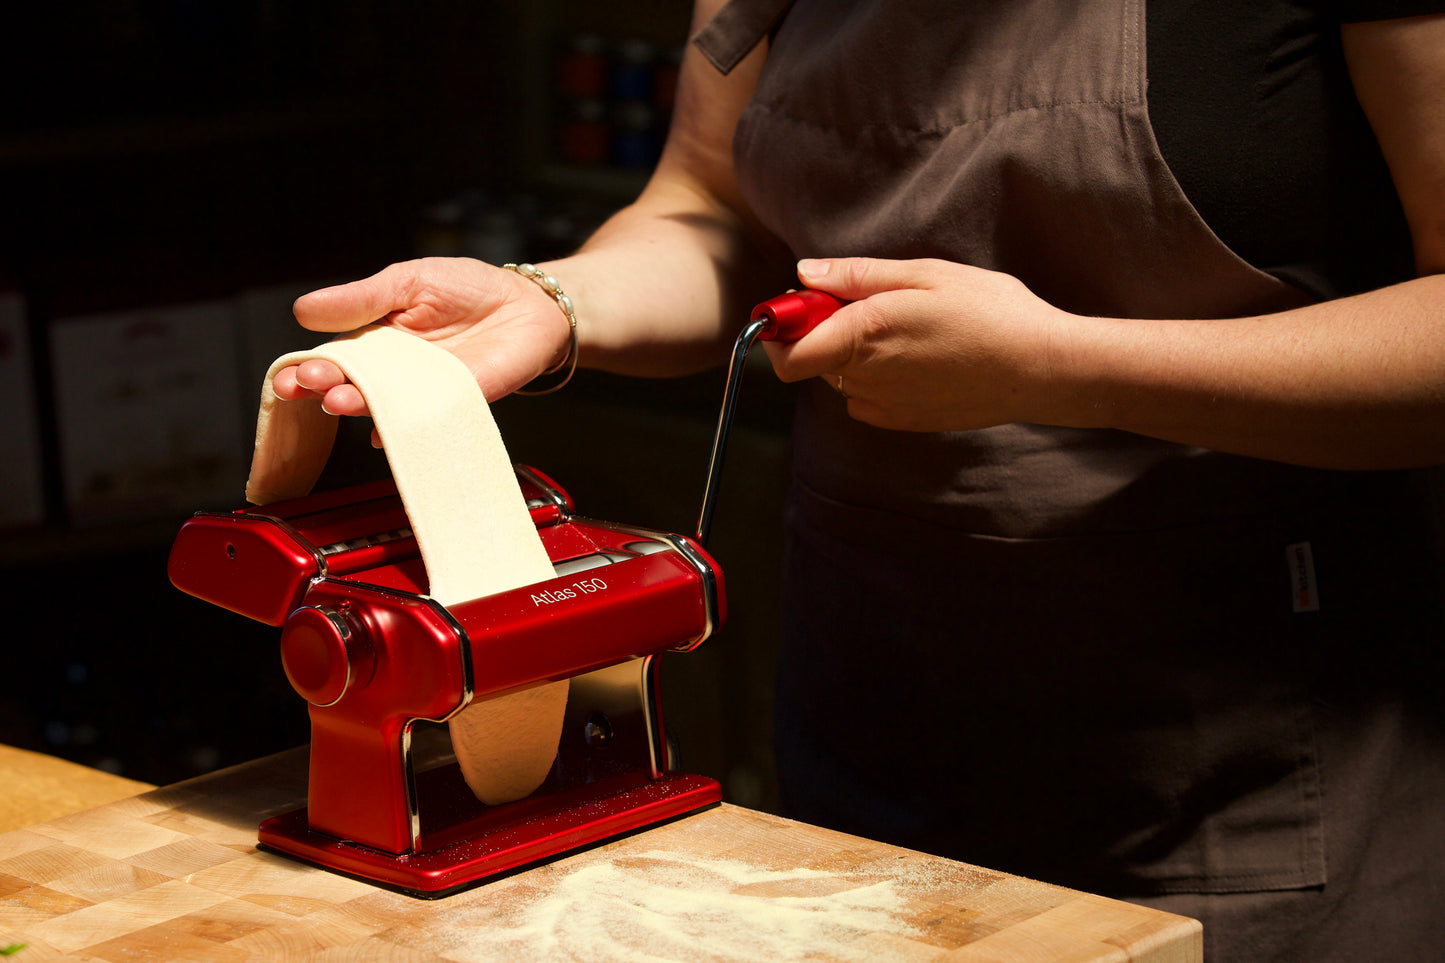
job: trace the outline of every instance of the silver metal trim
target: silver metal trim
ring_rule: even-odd
[[[551,483],[541,477],[532,469],[524,465],[514,465],[514,472],[518,475],[523,477],[540,489],[546,495],[546,500],[534,503],[530,499],[526,505],[530,509],[546,504],[552,504],[558,509],[563,519],[569,518],[571,514],[565,499]]]
[[[429,596],[417,596],[424,602],[432,607],[453,629],[461,643],[463,676],[463,697],[460,705],[440,719],[426,721],[443,722],[451,718],[471,704],[475,696],[475,685],[471,643],[465,629],[458,620],[446,607]]]
[[[657,702],[656,680],[651,669],[656,656],[648,655],[639,659],[639,688],[645,729],[647,733],[649,757],[653,777],[657,778],[670,769],[672,762],[662,729],[661,720],[656,710]]]
[[[404,791],[408,813],[410,848],[413,852],[418,849],[421,833],[421,818],[419,810],[419,801],[416,789],[412,752],[412,727],[415,720],[410,720],[402,727],[402,765],[404,777]]]

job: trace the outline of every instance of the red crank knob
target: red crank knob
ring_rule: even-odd
[[[766,324],[758,336],[761,340],[791,342],[801,338],[847,303],[821,291],[810,289],[803,289],[786,293],[768,300],[755,307],[752,313],[753,320],[763,320]]]
[[[350,688],[368,683],[371,673],[370,650],[352,622],[345,614],[327,606],[316,607],[306,606],[293,611],[283,628],[280,645],[284,670],[295,691],[313,705],[324,707],[337,703]]]

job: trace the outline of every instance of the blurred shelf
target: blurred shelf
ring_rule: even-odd
[[[371,124],[394,108],[384,103],[359,104],[352,100],[328,99],[292,104],[283,109],[251,108],[212,114],[158,114],[102,120],[61,128],[0,133],[0,166],[11,167],[100,162],[118,157],[154,155],[270,140],[297,135],[312,135],[319,129],[352,127]]]

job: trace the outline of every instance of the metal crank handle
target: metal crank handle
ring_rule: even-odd
[[[756,340],[791,342],[802,338],[846,303],[821,291],[803,289],[788,292],[761,303],[753,309],[750,321],[735,342],[729,366],[722,405],[716,430],[706,479],[702,506],[695,541],[705,546],[709,535],[727,443],[748,352]]]

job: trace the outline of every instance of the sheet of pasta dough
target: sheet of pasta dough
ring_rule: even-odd
[[[272,364],[263,384],[254,459],[245,497],[255,505],[308,494],[325,465],[336,435],[337,418],[323,411],[318,400],[279,401],[270,381],[282,367],[313,358],[327,359],[341,368],[367,401],[427,569],[431,597],[445,606],[548,579],[555,574],[526,508],[510,459],[483,395],[466,366],[446,350],[390,326],[372,325],[312,349],[284,355]],[[470,705],[450,721],[453,746],[469,786],[484,803],[493,804],[521,798],[536,789],[548,773],[558,745],[569,683],[562,681]]]

